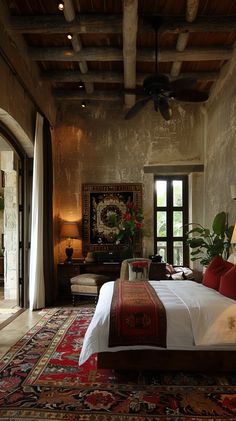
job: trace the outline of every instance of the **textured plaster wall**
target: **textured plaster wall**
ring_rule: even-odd
[[[54,138],[53,145],[55,185],[54,190],[54,211],[55,223],[58,224],[59,219],[74,220],[81,220],[81,187],[82,183],[103,183],[140,182],[144,184],[143,201],[143,207],[145,219],[144,254],[153,253],[153,174],[144,174],[144,165],[163,164],[167,165],[203,162],[203,115],[200,111],[200,105],[179,105],[174,107],[174,117],[170,122],[166,122],[160,115],[153,110],[151,104],[132,120],[125,121],[123,110],[107,108],[100,105],[96,108],[87,108],[76,113],[74,107],[66,111],[61,111],[60,120],[54,130]],[[56,245],[56,253],[60,261],[64,259],[64,244],[59,241]],[[76,255],[81,255],[81,242],[76,240],[74,245]]]
[[[225,211],[229,213],[229,223],[234,224],[236,220],[236,201],[231,199],[230,190],[230,184],[236,184],[236,87],[235,83],[236,73],[236,52],[234,49],[234,57],[222,73],[220,79],[212,93],[211,101],[209,101],[205,124],[206,129],[205,138],[205,222],[209,227],[216,212]]]

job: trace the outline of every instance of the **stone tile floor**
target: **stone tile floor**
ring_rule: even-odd
[[[20,310],[20,307],[17,305],[16,300],[14,300],[4,299],[4,290],[2,286],[0,288],[0,325],[10,317]]]
[[[0,358],[7,352],[9,348],[13,345],[33,326],[38,322],[45,312],[46,311],[34,311],[26,310],[22,313],[10,323],[4,327],[0,331]]]

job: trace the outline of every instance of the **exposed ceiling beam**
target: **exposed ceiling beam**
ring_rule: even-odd
[[[81,34],[88,33],[122,33],[122,15],[95,15],[97,14],[86,15],[80,14],[79,19],[78,17],[72,22],[66,22],[62,17],[57,15],[39,16],[30,16],[30,20],[28,16],[20,16],[11,17],[8,26],[11,30],[24,33],[47,33],[45,34],[54,33],[77,33]]]
[[[63,71],[65,70],[57,71],[51,70],[43,73],[41,77],[42,80],[53,82],[62,82],[60,83],[77,82],[82,81],[82,82],[105,83],[119,83],[123,84],[124,80],[123,73],[108,71],[89,71],[85,74],[82,74],[78,71]],[[180,76],[183,77],[188,77],[196,79],[200,81],[212,81],[216,80],[218,76],[218,72],[190,72],[188,73],[181,73]],[[137,73],[136,78],[136,84],[140,85],[148,74],[144,73]]]
[[[199,5],[199,0],[187,0],[186,9],[186,18],[187,22],[193,22],[196,18]],[[178,37],[176,45],[176,50],[180,52],[184,51],[187,46],[190,34],[189,31],[184,31],[179,34]],[[177,61],[173,62],[172,67],[170,73],[173,77],[177,77],[180,73],[182,65],[182,61]]]
[[[180,34],[179,33],[176,45],[176,50],[180,52],[184,51],[188,43],[189,35],[189,33],[184,32]],[[177,77],[180,73],[181,67],[182,65],[182,61],[174,61],[172,65],[170,73],[172,77]]]
[[[118,92],[104,91],[94,91],[93,93],[89,94],[85,92],[78,91],[72,90],[58,90],[54,89],[53,92],[55,99],[60,100],[99,100],[115,102],[119,101],[122,99],[123,95]]]
[[[192,22],[196,19],[198,11],[199,4],[199,0],[187,0],[186,9],[186,21],[188,22]]]
[[[84,61],[82,60],[91,61],[123,61],[122,51],[118,48],[108,47],[87,47],[77,53],[70,49],[62,47],[49,48],[37,47],[29,47],[29,57],[34,61]],[[179,52],[173,49],[163,50],[159,52],[158,59],[159,62],[188,61],[199,61],[222,60],[229,60],[232,56],[233,48],[224,46],[225,47],[188,48],[182,52]],[[137,53],[137,61],[155,62],[155,51],[152,49],[140,49]]]
[[[76,17],[72,0],[64,0],[64,16],[67,22],[72,22],[74,21]],[[73,49],[76,53],[82,50],[82,43],[79,34],[74,33],[71,41]],[[81,73],[87,73],[88,69],[87,62],[85,61],[79,61],[79,66]],[[93,85],[94,84],[90,82],[86,82],[85,85],[85,89],[87,93],[92,93],[94,89]]]
[[[65,22],[65,19],[61,16],[56,15],[40,16],[18,16],[10,17],[6,27],[9,30],[24,33],[39,33],[43,34],[58,33],[76,33],[80,34],[93,33],[122,33],[122,15],[95,15],[97,14],[87,15],[81,14],[72,22]],[[210,31],[215,32],[236,31],[236,18],[229,16],[220,18],[216,16],[207,18],[200,17],[194,22],[186,22],[185,20],[178,18],[165,17],[162,25],[159,31],[161,33],[165,32],[178,34],[184,31],[192,32],[206,32]],[[139,17],[139,26],[141,30],[153,32],[153,28],[148,21],[148,18]]]
[[[124,77],[124,88],[136,88],[136,46],[138,23],[138,0],[124,0],[123,3],[123,55]],[[124,102],[126,106],[131,107],[135,102],[135,95],[131,95],[125,94]]]

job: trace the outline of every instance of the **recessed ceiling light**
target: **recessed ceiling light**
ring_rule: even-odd
[[[72,34],[67,34],[67,37],[70,41],[72,38]]]
[[[58,3],[58,10],[63,11],[64,9],[64,3],[65,2],[61,1],[59,2]]]

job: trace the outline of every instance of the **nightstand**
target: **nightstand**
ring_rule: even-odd
[[[59,263],[57,266],[57,271],[58,291],[59,297],[71,297],[70,280],[71,278],[76,276],[80,274],[81,272],[80,268],[80,264],[79,262],[77,263],[73,263],[69,264],[65,263]]]
[[[150,266],[149,275],[149,279],[152,280],[165,280],[166,278],[166,263],[162,262],[152,262]]]

